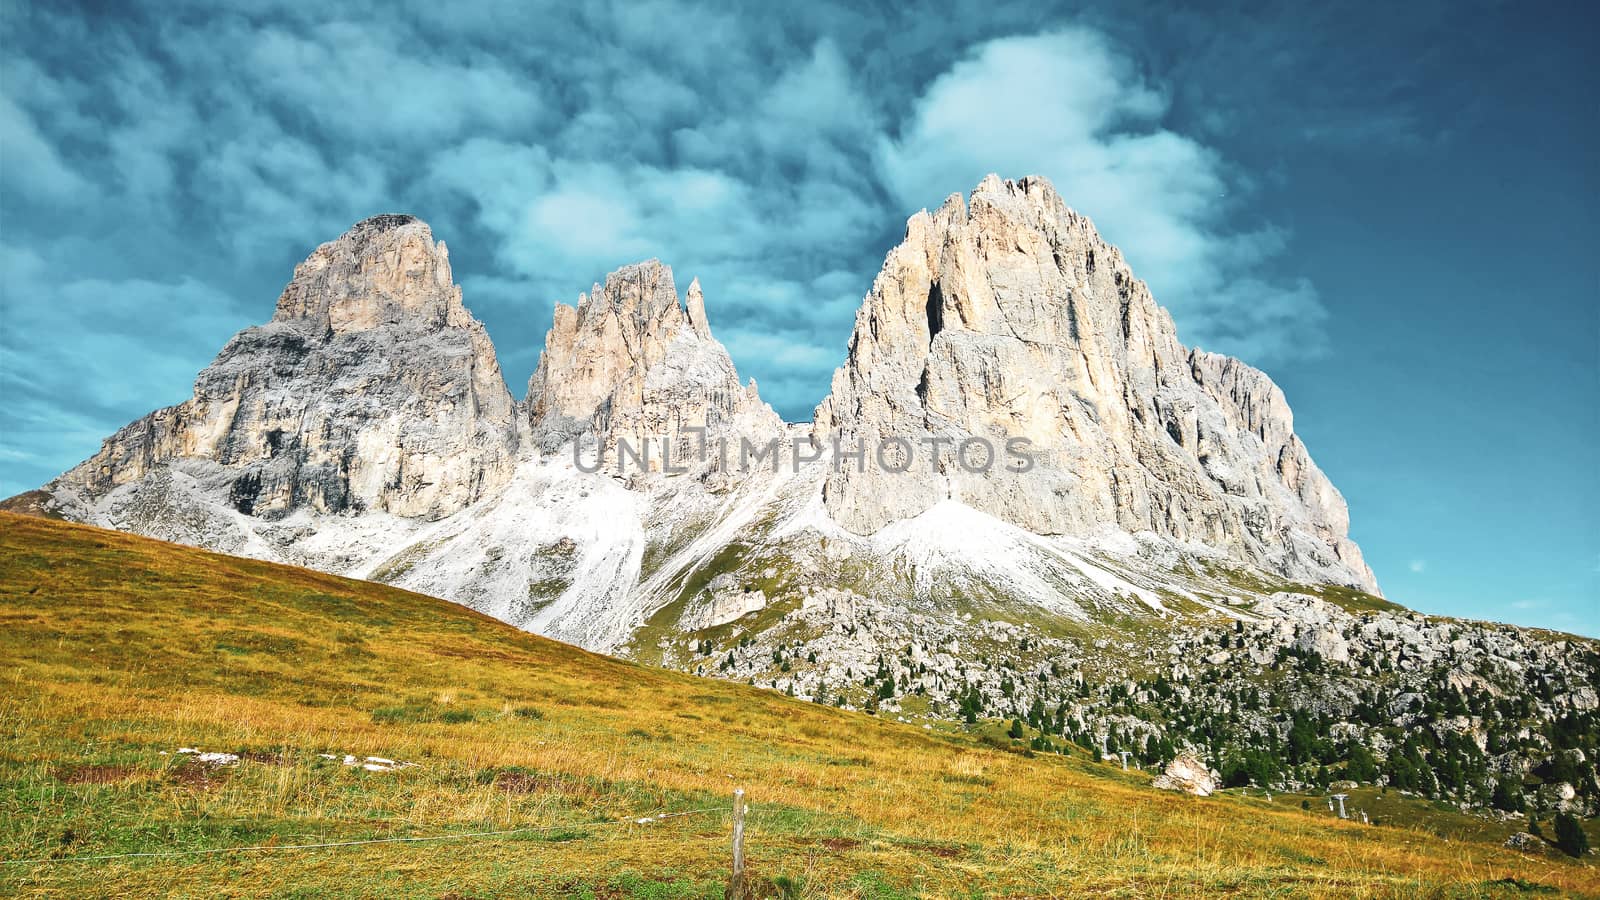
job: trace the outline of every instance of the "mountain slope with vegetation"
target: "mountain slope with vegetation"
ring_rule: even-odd
[[[1410,827],[1367,826],[1330,818],[1318,803],[1228,793],[1203,799],[1152,790],[1146,775],[1093,761],[1088,750],[1034,754],[993,722],[924,729],[790,698],[772,691],[632,665],[525,633],[462,607],[384,586],[49,520],[0,513],[0,652],[6,685],[0,696],[0,892],[44,896],[719,896],[728,874],[729,798],[736,784],[750,793],[749,854],[755,892],[771,896],[1231,895],[1236,896],[1516,896],[1528,890],[1598,896],[1594,867],[1550,853],[1504,850],[1494,829],[1396,796]],[[298,850],[285,847],[371,840],[391,842]]]

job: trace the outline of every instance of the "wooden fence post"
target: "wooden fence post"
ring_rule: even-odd
[[[732,870],[726,896],[731,900],[742,900],[744,893],[744,821],[746,809],[744,788],[739,788],[734,791],[732,827]]]

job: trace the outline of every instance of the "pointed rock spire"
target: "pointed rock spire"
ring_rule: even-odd
[[[541,447],[548,449],[572,436],[588,432],[608,441],[625,436],[636,443],[643,438],[676,437],[684,426],[717,428],[748,414],[777,428],[777,417],[753,392],[742,388],[728,351],[712,337],[698,280],[690,284],[686,308],[679,303],[670,268],[654,259],[611,272],[576,309],[559,304],[538,367],[529,382],[527,400],[530,422]]]
[[[691,281],[686,294],[687,315],[691,328],[697,336],[704,340],[711,340],[711,332],[706,317],[703,294],[699,281],[696,277]]]

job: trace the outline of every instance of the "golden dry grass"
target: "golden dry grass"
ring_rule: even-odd
[[[776,896],[986,896],[1269,897],[1518,896],[1527,890],[1596,895],[1593,867],[1415,831],[1361,826],[1235,797],[1195,798],[1150,790],[1143,778],[1077,757],[1029,757],[981,745],[960,731],[926,731],[735,685],[631,665],[523,633],[458,606],[370,583],[209,553],[96,529],[0,513],[0,818],[0,857],[29,859],[539,828],[519,835],[427,843],[3,866],[0,890],[39,896],[589,896],[718,897],[728,869],[728,795],[739,784],[751,793],[750,859],[758,892]],[[321,758],[322,752],[414,761],[416,768],[374,774]],[[179,746],[246,753],[238,766],[207,768],[174,754]],[[714,809],[639,826],[647,814]]]

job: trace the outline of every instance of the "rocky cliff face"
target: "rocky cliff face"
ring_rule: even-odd
[[[701,438],[762,443],[793,438],[713,337],[698,281],[680,298],[670,269],[654,259],[614,271],[572,307],[559,303],[524,404],[512,403],[486,333],[463,307],[444,245],[409,215],[366,219],[298,265],[270,323],[240,332],[197,380],[193,398],[122,428],[95,456],[49,485],[45,504],[70,516],[178,540],[343,571],[374,573],[524,621],[555,592],[572,601],[561,615],[578,616],[568,577],[537,559],[502,555],[467,572],[455,564],[478,553],[458,546],[449,560],[426,552],[445,531],[470,544],[485,517],[550,524],[549,544],[573,524],[546,507],[575,475],[569,444],[610,449],[608,472],[625,474],[615,506],[634,510],[625,547],[618,543],[587,581],[611,584],[601,604],[616,608],[605,641],[620,641],[622,620],[683,598],[695,567],[726,558],[727,542],[760,540],[750,522],[783,537],[773,561],[842,583],[895,585],[934,601],[952,586],[1085,620],[1111,609],[1165,610],[1160,589],[1119,588],[1081,552],[1133,534],[1144,554],[1190,550],[1299,581],[1377,588],[1348,534],[1344,502],[1298,441],[1283,394],[1259,370],[1179,344],[1171,321],[1112,248],[1041,179],[987,179],[971,196],[913,216],[861,308],[847,358],[810,429],[818,445],[902,439],[915,457],[904,473],[827,457],[788,474],[732,472],[723,454],[694,465]],[[970,463],[1025,438],[1035,466],[1026,472]],[[624,440],[650,455],[626,472],[615,447]],[[669,477],[662,441],[695,477]],[[361,513],[392,515],[382,526],[327,518]],[[418,543],[419,523],[462,516]],[[989,438],[989,449],[961,447],[971,437]],[[612,496],[593,486],[582,497]]]
[[[549,448],[578,436],[592,436],[610,445],[626,438],[636,449],[645,442],[666,438],[681,461],[692,444],[684,427],[726,431],[739,423],[774,432],[780,424],[775,414],[759,398],[754,381],[743,388],[726,349],[712,337],[698,280],[690,284],[685,302],[679,299],[670,268],[653,259],[612,272],[574,307],[558,303],[539,366],[529,382],[527,400],[530,423],[542,446]],[[649,465],[659,470],[662,459],[658,455]]]
[[[137,484],[172,463],[186,462],[207,487],[225,491],[231,507],[248,516],[271,517],[299,507],[322,513],[369,510],[434,519],[461,510],[507,480],[517,448],[512,404],[487,333],[466,309],[452,280],[446,245],[434,241],[427,225],[409,216],[385,215],[362,221],[337,240],[323,245],[298,266],[269,324],[240,331],[198,377],[190,401],[149,414],[109,437],[97,454],[50,485],[84,513],[120,486]]]
[[[831,394],[818,408],[814,427],[818,441],[907,439],[916,455],[904,474],[846,464],[828,476],[824,491],[828,514],[855,533],[871,533],[949,498],[1039,534],[1091,535],[1108,528],[1221,549],[1236,558],[1291,578],[1350,584],[1376,593],[1376,582],[1348,534],[1346,504],[1294,435],[1291,414],[1280,391],[1264,374],[1232,359],[1182,347],[1170,318],[1114,249],[1041,178],[1006,181],[990,175],[966,200],[955,194],[937,211],[911,217],[904,242],[890,253],[858,315],[847,361],[834,377]],[[973,444],[965,462],[956,455],[962,439],[985,437],[998,451],[1009,438],[1027,438],[1034,453],[1034,469],[975,471],[985,451]]]
[[[530,441],[509,484],[492,497],[435,526],[411,543],[400,542],[359,573],[418,591],[453,598],[521,627],[606,651],[627,638],[651,607],[649,575],[681,567],[674,554],[687,541],[700,540],[720,551],[727,537],[704,540],[743,524],[734,499],[759,490],[756,480],[736,478],[710,446],[700,459],[701,440],[768,440],[779,435],[783,424],[750,385],[742,388],[730,356],[712,335],[698,282],[680,300],[669,268],[653,260],[616,270],[573,306],[559,304],[525,403]],[[624,457],[619,448],[624,440],[638,456]],[[595,459],[601,445],[609,451],[602,466]]]

